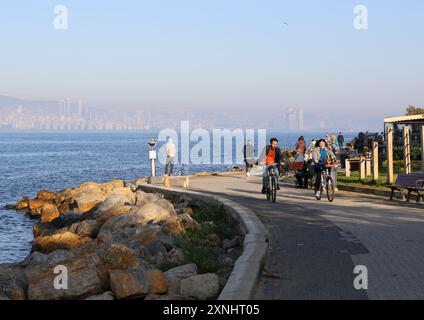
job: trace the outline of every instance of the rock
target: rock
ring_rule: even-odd
[[[100,254],[100,256],[105,262],[108,265],[109,269],[126,269],[135,267],[139,266],[139,262],[137,254],[131,249],[122,244],[113,244],[108,248],[104,254]]]
[[[33,229],[34,238],[36,238],[42,236],[49,236],[54,234],[57,230],[57,229],[52,223],[48,222],[49,223],[38,223],[34,224]]]
[[[226,238],[223,242],[223,247],[224,249],[228,249],[236,247],[240,246],[239,245],[239,237],[237,236],[231,240],[227,239]]]
[[[102,225],[108,221],[110,219],[116,216],[119,216],[127,213],[131,211],[134,208],[131,206],[122,206],[118,207],[114,207],[109,210],[105,212],[99,217],[97,219],[98,222]],[[93,214],[96,215],[96,213]]]
[[[111,289],[114,295],[118,300],[130,298],[145,297],[148,293],[148,287],[147,287],[145,274],[144,270],[140,269],[120,270],[111,270],[109,273],[110,283]]]
[[[46,266],[28,267],[25,271],[28,282],[28,296],[30,300],[55,300],[64,299],[68,300],[83,299],[104,292],[100,278],[96,267],[97,263],[95,257],[91,256],[81,258],[62,261],[61,266],[66,267],[68,278],[68,289],[57,289],[54,287],[55,279],[64,272],[63,269],[57,270],[57,273],[54,273],[56,266],[55,264]]]
[[[131,182],[131,183],[134,187],[134,190],[137,190],[138,189],[140,185],[145,185],[147,183],[145,179],[143,178],[138,178]]]
[[[95,220],[85,220],[83,221],[78,223],[71,226],[70,231],[82,237],[89,237],[95,239],[100,229],[100,223]]]
[[[171,217],[162,223],[162,232],[165,234],[174,236],[178,236],[185,233],[185,229],[183,224],[181,220],[177,217]]]
[[[175,248],[175,241],[173,237],[168,235],[161,235],[159,238],[159,239],[162,244],[166,249],[168,251],[169,251]]]
[[[78,204],[74,198],[68,198],[58,205],[58,209],[61,214],[66,213],[79,213]]]
[[[40,218],[44,210],[48,211],[51,210],[52,206],[52,203],[44,201],[38,200],[29,200],[28,205],[28,214],[33,218]]]
[[[17,209],[16,205],[12,204],[6,204],[4,207],[5,210],[17,210],[16,207]]]
[[[68,194],[74,194],[72,195],[78,194],[95,191],[99,191],[101,187],[100,186],[98,183],[92,182],[86,182],[82,184],[73,188]]]
[[[2,296],[6,300],[26,300],[26,294],[27,284],[24,272],[20,266],[12,264],[7,264],[5,265],[0,265],[0,297]]]
[[[112,181],[106,182],[99,185],[99,186],[104,193],[107,194],[112,192],[116,189],[125,187],[125,182],[122,180],[114,180]]]
[[[117,195],[113,194],[115,195],[110,195],[104,200],[96,206],[93,216],[94,219],[98,219],[102,217],[105,213],[115,208],[117,208],[132,204],[130,200],[126,197],[122,195]]]
[[[50,222],[55,219],[59,217],[60,215],[59,211],[56,206],[50,203],[46,203],[42,208],[41,215],[41,222]]]
[[[84,217],[77,213],[67,212],[62,214],[57,218],[51,221],[52,225],[57,228],[66,228],[71,226],[76,223],[79,223],[83,218]]]
[[[170,250],[167,255],[167,260],[172,263],[176,264],[180,264],[184,262],[185,258],[184,252],[182,249],[178,248],[174,248]]]
[[[29,198],[27,197],[25,197],[18,201],[18,203],[16,205],[16,210],[24,210],[28,209],[29,203]]]
[[[100,189],[95,189],[88,192],[84,192],[77,195],[73,198],[77,205],[79,213],[82,213],[87,212],[94,208],[97,205],[104,200],[105,196],[104,195],[101,191]]]
[[[218,264],[222,267],[232,267],[234,265],[234,261],[232,257],[226,254],[221,254],[223,255],[219,255],[217,261],[218,259]]]
[[[176,278],[180,280],[188,278],[197,275],[198,271],[196,264],[190,263],[192,264],[188,264],[181,266],[173,268],[165,272],[165,276],[169,279]]]
[[[115,297],[114,297],[112,292],[111,291],[107,291],[102,294],[98,295],[94,295],[87,298],[84,300],[96,300],[100,301],[105,300],[115,300]]]
[[[48,236],[43,237],[39,237],[34,240],[34,243],[32,248],[32,252],[36,251],[44,253],[49,253],[59,249],[69,250],[75,248],[93,240],[89,238],[84,238],[77,235],[69,231],[65,231],[65,232]]]
[[[158,270],[149,270],[145,272],[148,285],[148,289],[149,293],[159,294],[163,294],[167,292],[168,288],[168,282],[166,277],[162,271]]]
[[[56,197],[56,193],[48,190],[42,190],[38,192],[37,195],[36,199],[38,200],[45,201],[54,201]]]
[[[105,232],[112,232],[120,230],[131,227],[141,227],[145,225],[150,222],[158,222],[166,219],[174,215],[176,216],[175,212],[173,209],[172,204],[165,200],[160,200],[160,202],[154,203],[149,203],[133,211],[130,211],[129,213],[114,217],[110,219],[104,224],[100,230],[99,235]]]
[[[192,217],[193,215],[193,209],[189,207],[185,207],[178,209],[176,212],[178,215],[187,214]]]
[[[64,250],[56,250],[47,255],[39,252],[33,252],[20,264],[24,267],[41,265],[52,264],[58,264],[59,262],[67,260],[72,258],[76,255],[70,251]]]
[[[145,270],[141,268],[133,268],[135,269],[123,270],[110,270],[110,284],[113,293],[118,300],[132,298],[138,298],[147,296],[150,293],[166,293],[168,286],[167,279],[161,271],[157,270]]]
[[[156,258],[159,254],[161,254],[163,259],[164,258],[167,257],[167,251],[161,242],[157,239],[157,240],[152,241],[145,245],[146,248],[152,256]]]
[[[108,197],[117,196],[122,196],[126,198],[128,202],[132,205],[135,205],[136,201],[136,197],[134,192],[132,191],[130,187],[122,187],[118,188],[115,188],[112,192],[108,194]]]
[[[196,275],[185,279],[181,280],[180,287],[180,291],[182,296],[188,296],[196,298],[200,300],[204,300],[210,298],[216,298],[219,292],[219,279],[217,275],[209,273],[209,274]]]
[[[198,222],[193,219],[189,214],[186,213],[178,215],[178,217],[182,222],[184,226],[184,227],[192,229],[196,229],[200,226]]]
[[[164,196],[162,194],[156,193],[146,193],[140,190],[135,193],[136,199],[136,206],[140,206],[139,207],[151,202],[156,202],[164,199]]]
[[[147,225],[141,227],[137,229],[136,233],[136,237],[140,242],[140,244],[144,246],[152,242],[153,241],[158,239],[162,231],[160,226],[156,225]]]

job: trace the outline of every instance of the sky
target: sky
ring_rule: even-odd
[[[403,113],[408,104],[424,106],[424,1],[420,0],[319,0],[162,0],[138,1],[62,0],[53,1],[35,0],[0,0],[0,94],[35,100],[57,100],[67,97],[83,100],[85,104],[108,109],[125,110],[149,109],[209,111],[213,110],[249,113],[262,112],[278,112],[288,107],[303,107],[305,112],[328,113],[348,117],[374,117],[395,116]],[[56,5],[66,5],[69,15],[68,30],[56,30],[53,26],[55,15],[53,10]],[[365,5],[368,9],[368,30],[358,30],[353,27],[355,5]]]

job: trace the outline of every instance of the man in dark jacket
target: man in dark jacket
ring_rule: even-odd
[[[279,177],[279,169],[281,162],[281,151],[278,146],[279,140],[273,137],[270,141],[270,145],[267,145],[262,152],[260,158],[259,156],[259,161],[266,166],[264,171],[263,178],[263,182],[262,193],[265,194],[266,192],[266,183],[268,176],[269,168],[273,166],[276,171],[277,177]],[[278,184],[278,178],[277,179],[277,190],[281,190]]]
[[[343,135],[342,132],[339,132],[338,138],[337,139],[339,144],[339,148],[343,148],[344,146],[344,144],[345,140]]]

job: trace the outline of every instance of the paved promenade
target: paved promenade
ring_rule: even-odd
[[[279,193],[276,205],[268,202],[260,192],[260,177],[248,178],[241,176],[194,177],[190,182],[191,189],[225,196],[253,210],[268,229],[270,234],[270,248],[263,273],[256,294],[256,299],[424,299],[424,207],[399,203],[391,203],[383,198],[344,192],[337,193],[335,203],[330,203],[326,200],[316,201],[311,190],[299,190],[292,187],[283,185]],[[366,292],[355,290],[353,286],[355,276],[353,272],[355,265],[364,265],[368,268],[369,288]]]

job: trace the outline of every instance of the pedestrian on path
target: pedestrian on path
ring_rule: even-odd
[[[165,170],[165,175],[167,175],[171,176],[173,172],[174,161],[176,154],[176,147],[171,138],[168,138],[168,140],[166,146],[166,154],[167,156]]]
[[[249,139],[243,149],[244,157],[244,161],[246,165],[246,176],[249,177],[250,177],[250,171],[254,164],[255,160],[255,152],[254,148],[253,141]]]

